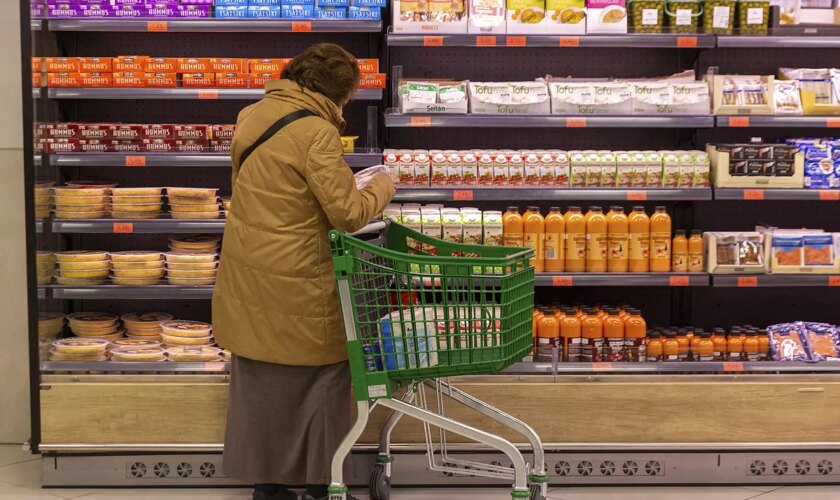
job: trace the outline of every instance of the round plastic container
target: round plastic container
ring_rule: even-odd
[[[161,212],[124,212],[115,211],[111,212],[112,219],[138,219],[142,220],[155,219],[159,218],[164,214]]]
[[[111,192],[114,197],[162,197],[163,188],[157,187],[123,187],[121,188],[115,188],[111,189]]]
[[[158,260],[156,261],[150,261],[128,262],[112,262],[111,266],[113,270],[133,270],[152,269],[163,268],[164,260]]]
[[[225,361],[230,362],[232,357],[232,353],[231,352],[227,350],[223,350],[222,352],[223,358]]]
[[[61,277],[70,278],[84,278],[88,279],[105,278],[110,274],[110,267],[100,268],[102,269],[80,270],[68,270],[60,269],[59,274]]]
[[[127,339],[123,339],[112,341],[112,351],[116,348],[128,348],[145,350],[154,349],[160,349],[162,345],[161,341],[146,339]]]
[[[113,263],[122,262],[154,262],[156,263],[162,259],[163,253],[152,251],[121,251],[111,253],[111,259]]]
[[[96,251],[66,251],[64,252],[58,252],[53,254],[59,263],[70,262],[79,262],[102,261],[110,259],[108,252]]]
[[[54,214],[56,219],[100,219],[105,218],[107,212],[103,210],[104,211],[87,212],[83,212],[60,210],[56,210]]]
[[[666,0],[665,7],[665,17],[667,26],[669,26],[671,32],[682,33],[698,33],[700,30],[700,24],[703,13],[703,5],[701,0]]]
[[[55,337],[63,328],[65,320],[64,314],[55,312],[41,312],[39,315],[38,325],[39,337]]]
[[[167,187],[166,190],[167,195],[171,197],[198,198],[203,198],[214,197],[217,195],[218,189],[214,188],[195,188],[173,187]]]
[[[131,278],[119,277],[113,276],[111,280],[113,284],[123,286],[150,286],[160,284],[160,279],[156,277],[152,278]]]
[[[169,321],[173,319],[172,314],[161,312],[148,312],[146,313],[127,313],[122,315],[120,319],[122,320],[126,328],[133,329],[141,329],[154,328],[160,330],[160,322]]]
[[[64,196],[69,197],[73,196],[80,197],[105,196],[109,194],[110,189],[106,187],[87,187],[75,186],[70,183],[65,187],[56,187],[52,189],[56,197]]]
[[[197,321],[183,320],[171,320],[160,323],[163,334],[170,336],[181,337],[202,338],[211,336],[212,324]]]
[[[126,204],[139,204],[162,203],[164,198],[161,196],[122,196],[112,195],[111,200],[112,205],[115,207]]]
[[[200,250],[205,251],[210,250],[214,250],[219,246],[220,238],[214,236],[200,235],[195,236],[179,236],[170,238],[169,242],[170,248],[174,248],[186,250]]]
[[[221,201],[225,210],[230,210],[231,198],[229,197],[221,197]]]
[[[174,346],[201,345],[209,345],[213,339],[211,336],[205,337],[180,337],[161,334],[162,340],[167,347]]]
[[[187,286],[194,286],[211,285],[215,284],[216,277],[206,278],[180,278],[168,277],[167,279],[168,283],[172,285]]]
[[[217,253],[213,253],[194,251],[185,251],[177,253],[173,252],[164,254],[166,259],[167,264],[174,262],[175,263],[208,263],[217,261]]]
[[[160,334],[150,335],[146,336],[146,335],[141,336],[137,335],[129,335],[131,334],[127,335],[127,339],[134,340],[151,340],[159,342],[160,342],[162,346],[162,338],[161,340]]]
[[[56,282],[61,285],[78,285],[82,286],[99,285],[103,284],[105,280],[99,278],[95,279],[83,278],[71,278],[60,276],[55,276]]]
[[[102,353],[106,350],[109,343],[106,341],[98,339],[72,338],[68,338],[55,341],[52,345],[55,352],[69,354],[97,354]]]
[[[219,210],[219,204],[217,203],[205,204],[197,205],[178,205],[170,203],[171,212],[174,213],[201,212],[210,212]]]
[[[177,362],[202,362],[216,361],[220,359],[220,355],[221,349],[208,346],[182,346],[168,348],[166,352],[170,361]]]
[[[113,276],[117,278],[162,278],[164,275],[164,269],[162,266],[158,268],[138,269],[113,269]]]
[[[41,251],[36,252],[36,260],[38,263],[45,262],[55,262],[56,260],[55,254],[51,252]]]
[[[76,325],[84,327],[89,327],[93,328],[110,326],[117,323],[120,317],[115,314],[99,312],[79,312],[77,313],[72,313],[66,316],[67,321],[70,323],[71,327]]]
[[[86,338],[90,338],[104,340],[109,341],[107,342],[112,343],[117,340],[125,338],[125,330],[120,330],[112,334],[106,335],[95,335],[83,336]]]
[[[218,219],[222,212],[218,211],[206,212],[171,212],[172,219]]]
[[[66,271],[87,271],[101,269],[107,269],[110,265],[110,260],[102,260],[98,261],[72,262],[60,262],[58,266],[63,275]]]
[[[112,361],[135,362],[156,362],[165,360],[165,352],[162,348],[126,347],[113,348],[110,352]]]
[[[176,270],[171,268],[167,268],[166,274],[168,278],[192,278],[196,279],[201,278],[214,278],[217,272],[215,269],[209,270]]]
[[[131,328],[127,327],[126,332],[129,337],[143,337],[141,338],[158,337],[162,332],[159,326],[152,328]]]
[[[111,210],[120,213],[138,213],[136,212],[145,213],[160,213],[162,208],[162,203],[152,203],[150,204],[131,204],[113,205]]]
[[[101,327],[97,326],[83,326],[80,324],[71,324],[70,327],[72,332],[77,335],[85,337],[111,335],[120,331],[117,323]]]
[[[52,195],[53,191],[51,186],[49,187],[38,187],[34,188],[34,195],[37,196],[48,196]]]
[[[641,33],[661,33],[664,22],[664,0],[628,0],[627,5],[627,9],[629,22],[628,24],[632,32]]]
[[[37,206],[43,206],[41,207],[48,205],[52,202],[52,196],[48,195],[36,195],[34,198],[34,204]]]
[[[76,196],[58,195],[54,197],[54,201],[57,206],[67,206],[84,205],[101,206],[106,204],[108,199],[106,195]]]
[[[178,271],[204,271],[213,270],[217,269],[218,265],[218,261],[213,262],[209,262],[189,263],[167,262],[167,269],[171,271],[173,270]]]
[[[108,361],[108,355],[106,352],[93,354],[73,354],[60,352],[53,349],[49,350],[50,360],[57,361]]]
[[[70,181],[66,182],[67,186],[75,187],[90,188],[105,188],[109,190],[118,186],[118,183],[112,181],[90,180],[78,180],[74,181]]]
[[[171,204],[180,205],[204,205],[216,203],[218,199],[216,196],[202,197],[195,197],[191,198],[187,197],[179,197],[169,196],[167,201]]]

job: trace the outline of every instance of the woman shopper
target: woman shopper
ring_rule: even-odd
[[[268,83],[264,99],[240,112],[232,147],[232,201],[225,228],[221,260],[212,304],[214,333],[219,344],[233,352],[223,466],[228,477],[256,484],[253,499],[298,499],[288,486],[307,485],[306,499],[327,499],[332,455],[350,428],[351,387],[342,318],[340,312],[327,233],[331,228],[355,232],[380,213],[394,196],[394,185],[389,175],[379,174],[359,192],[352,172],[344,161],[340,135],[345,125],[341,111],[357,88],[360,73],[355,58],[335,44],[316,44],[287,64],[280,80]]]

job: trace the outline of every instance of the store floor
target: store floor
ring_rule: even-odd
[[[41,476],[42,466],[39,458],[21,450],[20,445],[0,445],[0,500],[66,500],[83,498],[87,500],[180,500],[250,500],[250,490],[242,489],[48,489],[41,489]],[[835,500],[840,498],[840,485],[834,486],[790,487],[764,486],[730,487],[660,487],[568,488],[552,489],[549,494],[550,500],[801,500]],[[395,490],[392,495],[393,500],[506,500],[510,498],[508,490],[487,488],[412,488]],[[369,498],[359,492],[358,497],[363,500]]]

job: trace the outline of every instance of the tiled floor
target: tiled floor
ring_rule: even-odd
[[[83,498],[87,500],[193,500],[250,500],[250,490],[241,489],[41,489],[41,464],[39,458],[21,450],[20,446],[0,445],[0,500],[66,500]],[[834,486],[791,487],[759,486],[731,487],[670,487],[560,488],[550,490],[549,495],[550,500],[792,500],[840,500],[840,485]],[[506,489],[470,488],[396,489],[392,495],[392,500],[509,500],[509,493]],[[360,492],[357,497],[365,500],[369,498]]]

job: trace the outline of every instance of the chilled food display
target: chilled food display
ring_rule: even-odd
[[[709,186],[710,159],[708,153],[700,151],[682,151],[536,150],[452,150],[393,149],[384,151],[384,163],[398,180],[399,187],[454,186],[548,188],[584,188],[632,188],[701,188]]]

